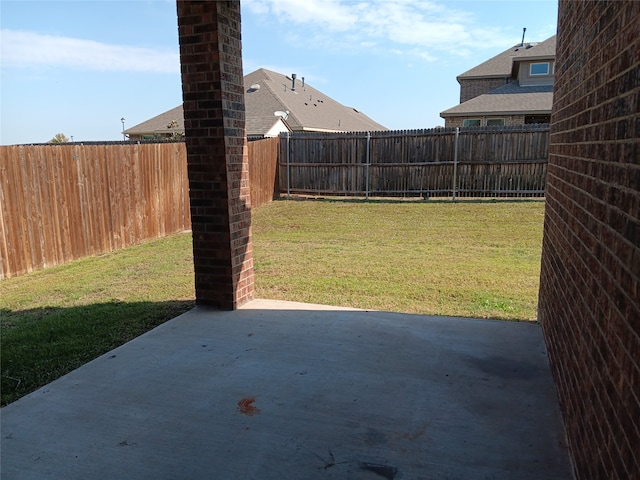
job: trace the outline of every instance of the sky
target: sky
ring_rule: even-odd
[[[525,42],[543,41],[556,33],[557,0],[377,0],[241,0],[243,61],[245,75],[261,67],[288,75],[305,76],[305,82],[341,103],[356,108],[389,129],[422,129],[445,124],[439,113],[459,103],[459,86],[455,77],[519,42],[526,27]],[[181,104],[182,98],[175,0],[80,0],[70,1],[0,0],[0,145],[49,142],[58,132],[77,142],[122,140],[122,128],[129,128]]]

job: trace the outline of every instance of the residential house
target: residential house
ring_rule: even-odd
[[[170,110],[128,129],[123,132],[130,140],[151,140],[161,138],[181,137],[184,133],[184,119],[182,106],[178,106]]]
[[[515,125],[538,123],[549,123],[552,108],[555,65],[556,35],[542,42],[518,44],[462,74],[457,77],[460,87],[460,104],[439,114],[445,119],[445,127],[470,126]]]
[[[328,132],[353,131],[379,131],[387,129],[355,108],[343,105],[311,86],[303,77],[299,78],[295,75],[288,76],[262,68],[244,76],[246,122],[247,136],[251,139],[276,136],[285,131]],[[184,117],[181,105],[128,129],[123,132],[132,140],[163,138],[182,135],[184,131]]]

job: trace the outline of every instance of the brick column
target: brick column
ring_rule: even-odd
[[[253,298],[253,268],[251,232],[250,200],[246,138],[243,75],[241,54],[240,1],[177,1],[177,5],[186,143],[188,167],[195,275],[196,303],[224,309],[234,309]]]

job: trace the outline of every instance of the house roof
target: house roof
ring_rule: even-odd
[[[463,103],[444,111],[440,115],[444,118],[449,117],[477,115],[506,115],[529,114],[546,114],[551,113],[553,100],[553,85],[520,86],[518,82],[512,82],[485,94],[476,97]]]
[[[286,127],[290,130],[286,122],[283,118],[272,115],[268,117],[262,117],[246,116],[246,123],[247,135],[264,135],[268,133],[278,122],[282,122],[283,128]]]
[[[133,135],[160,133],[168,133],[176,131],[180,132],[184,131],[184,118],[182,105],[181,105],[134,126],[124,131],[125,134],[135,134]],[[168,125],[173,121],[177,122],[177,126],[173,128],[168,128]]]
[[[264,135],[279,121],[274,112],[287,112],[285,124],[294,131],[378,131],[387,129],[353,107],[344,106],[313,87],[300,78],[296,79],[295,92],[292,88],[293,83],[291,78],[273,71],[261,68],[244,77],[246,122],[247,135]],[[138,135],[154,133],[169,133],[177,130],[184,131],[184,117],[182,104],[172,109],[124,131],[127,135]],[[169,123],[175,120],[179,125],[173,129],[168,128]]]
[[[555,58],[556,54],[556,37],[555,35],[537,44],[531,48],[525,48],[524,51],[520,47],[518,50],[516,60],[521,60],[528,59],[526,60],[549,58]]]
[[[536,43],[520,44],[516,45],[463,73],[457,77],[458,81],[466,79],[504,77],[510,77],[511,75],[514,62],[521,60],[550,59],[555,58],[556,42],[556,37],[555,35],[544,41]]]
[[[245,76],[245,101],[247,116],[273,116],[275,111],[289,112],[286,121],[293,131],[305,130],[322,131],[378,131],[387,129],[355,108],[342,105],[305,82],[300,77],[296,79],[294,92],[292,78],[281,74],[261,68]],[[251,89],[251,85],[260,85],[259,89]]]

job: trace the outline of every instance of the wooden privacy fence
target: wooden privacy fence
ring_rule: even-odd
[[[191,228],[185,143],[144,144],[131,143],[9,146],[0,146],[0,278],[15,276],[87,256],[111,251]],[[277,164],[277,138],[248,144],[252,207],[274,199]]]
[[[414,197],[449,196],[453,197],[544,196],[549,140],[549,125],[526,125],[517,127],[480,127],[403,131],[339,133],[290,133],[281,135],[280,160],[280,183],[282,192],[298,194],[364,196],[393,196]]]
[[[269,202],[278,197],[279,193],[278,174],[278,157],[279,139],[277,137],[248,142],[249,176],[251,184],[251,207],[254,208]]]
[[[132,143],[0,146],[0,278],[10,277],[87,256],[111,251],[190,228],[186,150],[183,142],[146,144]],[[254,208],[277,197],[279,192],[330,195],[368,196],[540,196],[544,194],[549,135],[548,124],[517,127],[480,128],[335,134],[299,133],[248,143],[251,204]]]
[[[111,251],[190,228],[185,146],[181,143],[154,144],[39,145],[0,147],[1,203],[0,213],[2,266],[0,276],[5,277],[13,276],[87,256]]]

